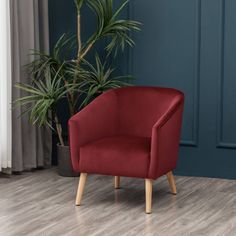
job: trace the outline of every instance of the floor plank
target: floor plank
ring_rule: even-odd
[[[176,183],[178,192],[176,196],[171,194],[166,177],[161,178],[154,182],[153,197],[153,212],[150,216],[145,214],[145,204],[144,181],[140,179],[121,178],[121,189],[114,190],[114,177],[89,175],[87,181],[81,207],[76,207],[74,203],[79,178],[67,178],[58,176],[55,169],[51,169],[5,178],[0,177],[0,236],[65,236],[138,236],[214,236],[236,236],[236,181],[206,178],[186,177],[176,176]]]

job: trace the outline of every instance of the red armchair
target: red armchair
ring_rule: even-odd
[[[115,176],[115,188],[119,188],[120,182],[120,176],[141,178],[145,179],[146,197],[146,213],[151,213],[152,189],[152,181],[161,176],[166,174],[173,194],[177,194],[172,170],[176,167],[177,161],[184,100],[184,95],[180,92],[174,89],[153,87],[127,87],[108,91],[97,98],[81,111],[72,117],[69,121],[69,135],[71,158],[73,170],[81,173],[76,200],[76,205],[80,205],[87,175],[89,173],[108,175]]]

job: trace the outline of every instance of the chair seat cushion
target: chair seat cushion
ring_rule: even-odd
[[[79,164],[80,168],[80,172],[88,173],[92,173],[116,176],[138,177],[142,178],[146,178],[148,171],[150,159],[150,145],[151,141],[150,138],[137,137],[123,136],[111,136],[113,137],[108,137],[88,143],[80,148],[80,159]]]

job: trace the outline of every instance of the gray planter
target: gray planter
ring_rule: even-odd
[[[62,146],[58,144],[57,147],[58,165],[58,171],[59,175],[66,177],[74,177],[79,176],[79,173],[73,171],[70,157],[70,153],[69,146]]]

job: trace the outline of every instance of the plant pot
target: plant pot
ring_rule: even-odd
[[[69,146],[62,146],[59,144],[57,144],[57,148],[58,164],[58,171],[59,175],[66,177],[76,177],[80,175],[78,172],[75,172],[73,171],[70,157],[70,151]]]

